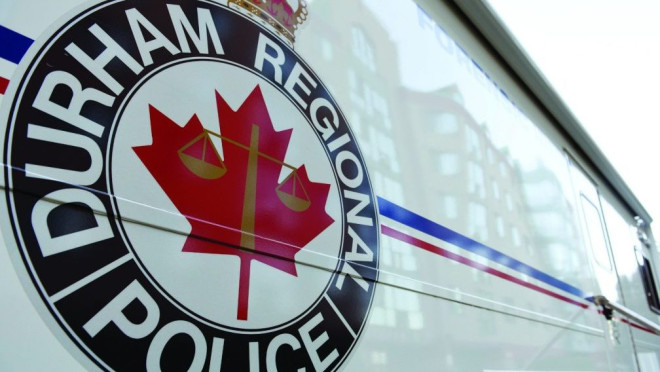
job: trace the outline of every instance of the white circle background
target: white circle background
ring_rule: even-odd
[[[112,165],[110,172],[117,204],[128,239],[144,267],[165,291],[190,312],[221,325],[249,330],[274,327],[284,324],[300,315],[322,295],[337,264],[341,239],[342,220],[339,193],[328,156],[307,120],[285,95],[259,76],[233,65],[217,61],[192,60],[166,68],[150,78],[132,96],[118,122],[111,155]],[[238,256],[182,252],[182,247],[191,229],[190,223],[180,213],[131,148],[152,144],[148,104],[153,106],[182,127],[196,114],[206,129],[221,133],[214,94],[217,90],[235,111],[257,85],[260,85],[275,131],[294,128],[285,161],[296,167],[305,164],[311,181],[331,184],[325,211],[336,221],[295,255],[297,277],[256,261],[252,261],[251,270],[248,321],[236,320],[238,302],[239,262]],[[220,142],[215,143],[221,152]]]

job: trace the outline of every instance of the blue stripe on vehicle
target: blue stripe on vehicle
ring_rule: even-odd
[[[387,217],[409,227],[434,237],[442,240],[497,263],[534,278],[549,285],[584,299],[588,297],[582,290],[549,275],[509,256],[492,248],[478,242],[404,208],[381,197],[377,197],[378,201],[379,213],[383,216]]]
[[[0,25],[0,57],[13,63],[18,64],[33,42],[33,40],[12,30]]]

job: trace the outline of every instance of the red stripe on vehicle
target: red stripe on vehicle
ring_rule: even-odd
[[[383,234],[409,244],[452,260],[501,278],[552,297],[585,309],[589,308],[588,304],[582,303],[543,288],[531,283],[526,282],[509,274],[503,272],[459,255],[438,246],[431,244],[388,226],[381,225],[381,231]],[[616,320],[628,324],[633,327],[652,334],[656,334],[653,330],[626,319],[617,317]],[[598,309],[596,311],[602,315],[602,310]]]
[[[623,318],[619,318],[620,321],[640,330],[656,335],[658,335],[653,330],[645,327]]]
[[[381,231],[383,234],[425,250],[482,271],[541,293],[560,300],[585,309],[589,308],[589,305],[556,293],[531,283],[526,282],[509,274],[503,272],[454,253],[440,247],[421,240],[404,233],[388,226],[381,225]]]

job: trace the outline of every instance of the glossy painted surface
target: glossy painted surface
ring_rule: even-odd
[[[363,143],[380,196],[475,240],[587,293],[598,293],[588,253],[580,241],[581,231],[567,162],[563,152],[502,95],[485,74],[426,13],[412,3],[403,3],[384,9],[374,2],[336,7],[314,1],[310,7],[318,6],[330,25],[343,24],[327,34],[319,27],[320,37],[312,34],[313,23],[307,29],[315,47],[320,72],[338,97]],[[581,337],[593,337],[586,348],[565,349],[560,353],[575,366],[581,364],[590,369],[589,363],[577,363],[580,358],[600,363],[597,368],[609,369],[603,320],[593,312],[474,268],[429,253],[395,239],[385,238],[381,281],[448,300],[461,309],[467,304],[499,311],[512,319],[549,323],[560,329],[570,328],[554,341],[555,333],[551,327],[542,328],[535,339],[544,340],[549,349],[565,341],[569,345]],[[409,328],[411,334],[426,334],[427,328],[443,329],[461,340],[447,342],[460,350],[446,350],[446,366],[461,370],[474,370],[476,361],[455,357],[469,340],[493,344],[501,339],[499,357],[487,358],[491,369],[558,368],[520,345],[508,344],[505,335],[519,335],[527,326],[507,326],[505,320],[493,321],[485,313],[451,314],[462,318],[460,326],[422,304],[418,296],[385,286],[381,303],[377,299],[369,334],[387,333],[388,329]],[[383,223],[455,252],[480,264],[499,269],[525,281],[555,290],[545,282],[498,264],[475,251],[468,253],[386,218]],[[301,35],[298,51],[304,53],[307,39]],[[501,350],[509,350],[517,356],[508,361]],[[349,49],[353,57],[341,53],[329,51]],[[383,343],[382,350],[396,349],[395,345]],[[396,139],[388,152],[388,139]],[[542,354],[543,346],[531,347]],[[421,337],[419,348],[428,343]],[[423,364],[424,358],[413,358]],[[410,299],[397,301],[397,296]]]
[[[649,310],[644,294],[635,250],[655,261],[657,252],[641,246],[635,236],[633,217],[605,190],[581,166],[575,151],[484,49],[450,4],[432,1],[398,1],[386,7],[376,0],[309,0],[310,21],[298,32],[295,51],[312,67],[337,100],[360,144],[382,213],[380,277],[369,321],[344,370],[411,370],[482,371],[540,370],[621,371],[658,369],[659,337],[618,321],[607,322],[586,298],[600,293],[658,322],[660,318]],[[1,264],[3,295],[17,305],[2,319],[9,334],[0,338],[0,365],[9,369],[25,366],[36,371],[54,363],[61,369],[72,370],[77,364],[38,319],[16,279],[3,250]],[[19,1],[0,13],[0,24],[34,39],[70,6],[59,3],[38,22],[19,22],[30,14],[30,7]],[[11,77],[14,66],[0,61],[0,76]]]

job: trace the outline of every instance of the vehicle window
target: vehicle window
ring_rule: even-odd
[[[647,258],[642,256],[640,262],[640,274],[641,274],[646,296],[650,307],[654,312],[660,313],[660,302],[658,296],[657,288],[655,282],[655,280],[650,262]]]

